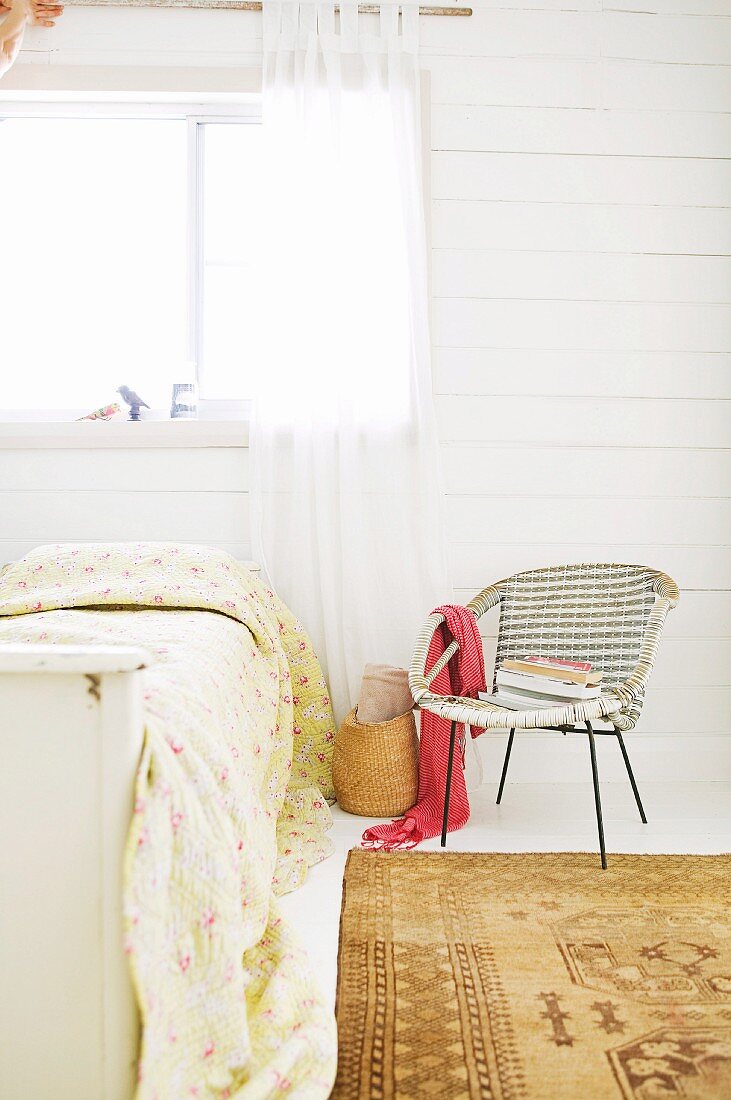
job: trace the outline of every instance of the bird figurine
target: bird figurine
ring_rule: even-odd
[[[140,421],[140,408],[144,407],[149,409],[150,407],[136,392],[125,385],[121,385],[116,392],[119,393],[125,402],[129,407],[129,421]]]

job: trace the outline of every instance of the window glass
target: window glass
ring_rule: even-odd
[[[2,236],[0,240],[0,405],[8,409],[89,409],[118,399],[114,391],[122,382],[132,387],[153,407],[169,408],[172,382],[181,378],[186,362],[186,287],[187,145],[185,120],[158,119],[16,118],[0,119],[0,187],[2,199]]]
[[[261,150],[262,126],[254,124],[206,123],[203,136],[203,189],[202,193],[203,253],[201,261],[202,309],[199,354],[200,395],[205,399],[243,399],[251,396],[253,373],[257,367],[262,311],[260,299],[260,259],[263,247]]]

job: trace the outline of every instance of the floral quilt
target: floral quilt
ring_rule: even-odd
[[[145,738],[127,847],[124,895],[127,951],[136,987],[143,1026],[137,1100],[182,1100],[187,1097],[252,1100],[274,1097],[327,1098],[336,1066],[335,1024],[318,991],[303,950],[279,914],[277,896],[301,884],[309,867],[329,854],[333,714],[322,672],[303,628],[270,589],[228,555],[205,547],[127,543],[44,546],[0,573],[0,642],[134,644],[151,655],[144,673]]]

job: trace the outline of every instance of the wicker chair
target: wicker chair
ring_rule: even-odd
[[[594,735],[602,733],[617,738],[643,824],[646,819],[622,735],[637,725],[667,612],[679,602],[679,588],[669,576],[648,567],[616,564],[578,564],[526,571],[487,587],[467,605],[478,618],[497,604],[500,608],[496,669],[507,658],[520,658],[533,653],[548,657],[587,660],[604,673],[601,698],[547,709],[512,711],[478,699],[432,694],[429,684],[459,648],[454,641],[430,670],[426,671],[427,654],[433,633],[445,619],[438,613],[429,616],[418,638],[409,673],[409,683],[416,706],[452,721],[451,728],[441,844],[445,844],[456,730],[458,725],[510,730],[497,799],[500,804],[516,729],[550,729],[588,734],[602,867],[607,868]],[[592,721],[599,719],[613,726],[608,730],[593,730]]]

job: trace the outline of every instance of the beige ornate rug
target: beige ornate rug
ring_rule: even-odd
[[[333,1097],[339,1100],[417,1100],[429,1098],[504,1100],[726,1100],[731,1099],[731,856],[610,856],[608,871],[601,872],[597,854],[382,853],[354,850],[347,861],[341,922],[338,986],[339,1070]]]

